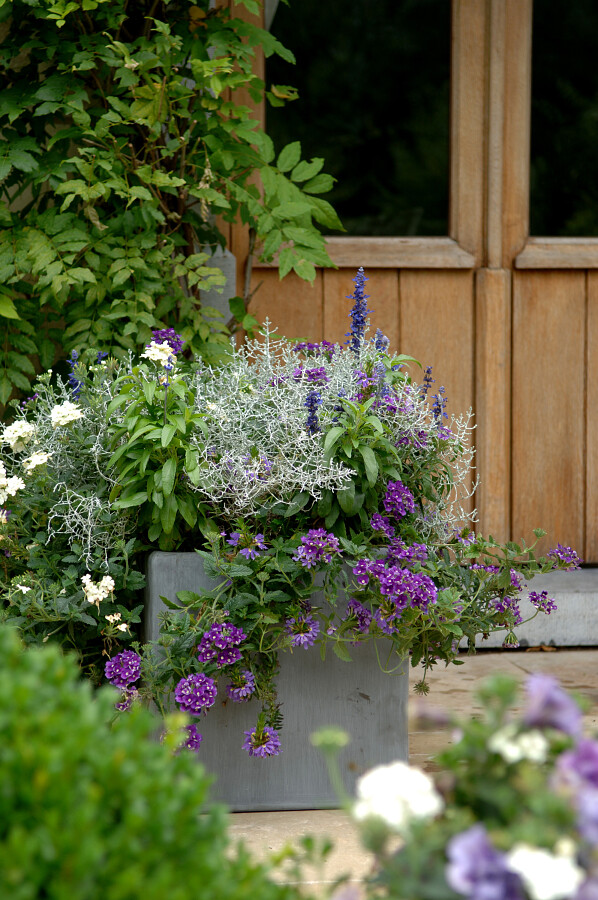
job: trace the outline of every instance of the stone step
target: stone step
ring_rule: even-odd
[[[533,620],[515,629],[522,647],[545,645],[561,647],[574,646],[598,646],[598,568],[587,568],[575,571],[559,571],[537,576],[527,584],[527,589],[540,593],[545,590],[557,605],[557,610],[548,615],[540,611]],[[496,649],[501,647],[505,636],[504,631],[491,635],[486,641],[479,637],[475,645],[481,649]],[[527,594],[524,589],[520,606],[524,621],[537,611],[526,598]]]

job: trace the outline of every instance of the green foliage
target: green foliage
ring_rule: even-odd
[[[13,390],[27,391],[36,369],[49,367],[68,350],[100,346],[118,356],[149,341],[151,328],[176,324],[192,352],[215,364],[228,354],[227,325],[215,310],[201,307],[200,291],[222,287],[223,273],[210,266],[210,251],[225,242],[219,222],[243,222],[254,231],[262,259],[270,260],[279,252],[281,277],[291,270],[312,281],[316,265],[331,265],[318,226],[341,227],[333,208],[317,194],[329,187],[332,179],[320,173],[323,160],[302,161],[300,144],[292,142],[278,155],[248,106],[236,99],[241,88],[256,102],[263,96],[264,84],[252,71],[256,51],[293,58],[269,33],[201,0],[194,6],[183,0],[117,0],[76,0],[72,2],[0,0],[0,71],[4,85],[0,108],[0,316],[6,328],[0,363],[0,403],[6,403]]]
[[[187,750],[174,753],[185,717],[178,716],[169,723],[173,731],[162,745],[155,738],[156,720],[139,706],[111,728],[109,724],[117,691],[107,687],[93,695],[90,684],[79,680],[75,662],[53,646],[24,651],[12,629],[0,628],[0,770],[3,789],[0,793],[0,896],[16,900],[85,900],[105,899],[188,900],[201,896],[203,900],[289,900],[298,896],[295,888],[270,882],[263,867],[254,864],[243,850],[228,847],[225,810],[208,804],[209,778]]]

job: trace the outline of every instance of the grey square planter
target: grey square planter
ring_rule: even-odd
[[[407,698],[408,694],[408,676],[406,663],[400,674],[386,675],[379,668],[372,642],[353,648],[351,663],[341,661],[331,651],[322,662],[318,648],[297,648],[292,652],[282,654],[278,685],[285,725],[281,731],[282,753],[277,757],[264,759],[250,757],[242,748],[245,731],[255,726],[260,707],[259,702],[234,703],[227,699],[222,679],[218,701],[203,720],[196,720],[204,739],[198,757],[217,779],[211,795],[236,811],[287,810],[334,808],[340,804],[330,785],[323,756],[310,745],[309,735],[322,726],[335,725],[347,731],[353,740],[339,757],[346,790],[352,795],[357,777],[372,766],[408,758]],[[159,596],[176,599],[176,591],[208,588],[212,581],[204,574],[201,556],[194,553],[174,553],[154,552],[148,558],[145,619],[145,639],[155,639],[159,631],[158,614],[166,609]],[[384,648],[389,645],[381,641],[379,647],[383,659]]]

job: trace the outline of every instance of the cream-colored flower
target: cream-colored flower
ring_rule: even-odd
[[[120,621],[122,615],[118,612],[113,614],[105,615],[105,619],[111,624],[115,624]]]
[[[559,844],[554,848],[568,851],[553,854],[546,850],[523,843],[519,843],[513,847],[507,856],[507,862],[509,869],[519,874],[524,884],[526,891],[532,900],[561,900],[574,896],[579,886],[585,877],[584,872],[577,864],[574,857],[575,847],[559,848]]]
[[[549,746],[548,741],[540,731],[536,730],[517,733],[517,727],[516,723],[510,723],[493,734],[488,743],[489,750],[499,754],[507,763],[515,763],[525,759],[540,764],[546,761]]]
[[[22,464],[25,471],[29,472],[38,467],[46,463],[53,454],[50,452],[36,451],[29,457],[24,460]]]
[[[51,424],[55,428],[69,424],[83,417],[83,413],[82,409],[70,401],[65,401],[64,403],[54,406],[50,413]]]
[[[172,349],[168,343],[157,343],[153,340],[141,355],[142,358],[146,358],[165,366],[169,363],[174,366],[175,356]]]
[[[31,587],[24,585],[20,584],[16,584],[15,587],[19,590],[24,594],[25,594],[31,591]]]
[[[17,492],[25,487],[25,483],[20,477],[14,476],[7,478],[6,475],[6,470],[3,463],[0,461],[0,504],[3,504],[6,500],[8,496],[15,496]]]
[[[117,626],[117,630],[123,632],[128,630],[128,626],[127,623],[122,623]]]
[[[104,576],[98,584],[94,583],[91,578],[91,575],[88,573],[82,577],[83,590],[86,598],[89,603],[94,604],[99,608],[100,603],[104,600],[113,592],[115,585],[113,579],[109,576]]]
[[[422,771],[403,762],[396,762],[389,765],[375,767],[357,781],[357,800],[353,808],[353,815],[359,822],[374,817],[383,820],[389,828],[400,833],[405,833],[413,819],[424,819],[432,817],[443,809],[444,803],[431,778]]]
[[[2,434],[2,442],[10,445],[12,452],[21,452],[34,436],[35,430],[35,426],[22,419],[6,427]]]

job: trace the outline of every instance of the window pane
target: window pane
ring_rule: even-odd
[[[598,64],[598,2],[590,0],[534,0],[533,9],[532,90],[530,199],[530,233],[534,235],[555,236],[598,236]]]
[[[339,179],[328,199],[335,205],[349,235],[447,235],[448,229],[450,29],[450,0],[290,0],[290,6],[279,4],[270,29],[297,57],[296,67],[274,57],[267,60],[267,83],[296,85],[300,98],[282,108],[267,107],[267,128],[278,150],[289,141],[301,139],[304,159],[322,155],[326,161],[325,170]]]

